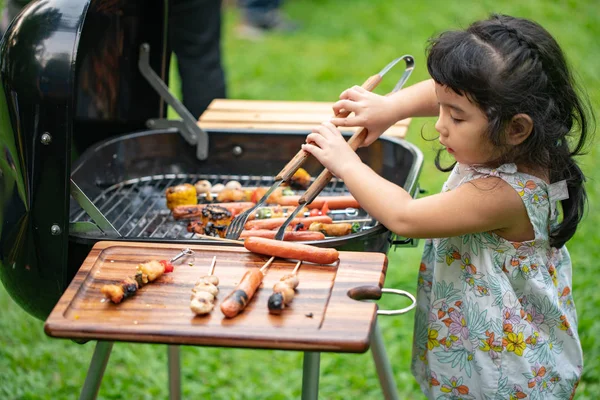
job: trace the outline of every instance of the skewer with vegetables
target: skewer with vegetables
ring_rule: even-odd
[[[201,277],[192,290],[190,305],[190,309],[197,315],[204,315],[210,313],[214,308],[214,301],[219,291],[218,287],[219,281],[218,277],[213,274],[216,262],[216,256],[214,256],[209,270],[209,274]]]
[[[297,272],[302,262],[303,261],[298,261],[292,273],[284,276],[273,287],[273,293],[268,300],[268,305],[269,313],[277,315],[281,314],[284,308],[291,303],[295,295],[295,290],[299,283]]]
[[[101,289],[101,293],[112,302],[116,304],[120,303],[125,299],[131,297],[142,287],[149,283],[154,281],[166,273],[172,272],[174,269],[172,263],[182,257],[193,253],[192,249],[186,248],[181,252],[170,260],[154,260],[144,263],[137,264],[136,273],[133,277],[129,277],[117,284],[104,285]]]

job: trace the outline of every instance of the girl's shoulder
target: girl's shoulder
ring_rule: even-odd
[[[564,199],[568,198],[568,192],[566,181],[557,182],[550,184],[545,179],[527,172],[522,171],[514,164],[504,164],[496,168],[491,168],[480,166],[466,165],[455,168],[456,173],[461,177],[459,185],[467,182],[474,181],[482,182],[491,177],[496,177],[507,183],[506,188],[510,187],[517,193],[524,204],[530,220],[533,225],[536,232],[536,237],[547,235],[547,231],[548,223],[557,219],[557,202]]]
[[[510,163],[493,168],[475,165],[471,165],[457,164],[453,170],[447,182],[448,186],[448,191],[470,181],[491,177],[495,177],[501,179],[507,183],[523,196],[522,192],[536,192],[539,196],[543,196],[548,197],[550,191],[551,185],[542,178],[538,176],[525,172],[519,170],[516,164]],[[454,183],[455,187],[449,187]]]

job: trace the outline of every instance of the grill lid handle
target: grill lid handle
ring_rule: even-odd
[[[197,146],[196,155],[199,160],[205,160],[208,156],[208,134],[199,127],[196,120],[187,109],[169,90],[167,86],[154,71],[151,67],[149,61],[149,56],[150,48],[149,44],[145,43],[140,46],[138,66],[141,73],[156,91],[177,113],[181,118],[181,120],[151,119],[147,121],[148,128],[155,129],[173,128],[177,129],[189,144]]]

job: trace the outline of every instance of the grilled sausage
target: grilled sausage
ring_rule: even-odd
[[[304,241],[323,240],[326,236],[320,232],[298,231],[285,231],[283,241]],[[261,237],[265,238],[274,239],[277,231],[273,230],[259,229],[254,229],[250,230],[243,230],[239,238],[240,239],[245,239],[249,237]]]
[[[201,213],[203,208],[210,204],[198,204],[196,205],[188,205],[178,206],[172,209],[172,213],[174,218],[178,220],[181,219],[188,219],[197,218],[201,217]],[[254,203],[250,202],[233,202],[231,203],[213,203],[210,205],[214,205],[226,208],[234,216],[254,206]]]
[[[292,242],[279,241],[271,239],[256,237],[250,237],[244,240],[244,245],[246,249],[252,252],[260,254],[304,261],[320,264],[329,264],[333,263],[339,259],[339,253],[336,249],[330,248],[321,248],[314,246]]]
[[[245,225],[245,229],[275,229],[281,226],[286,220],[286,218],[281,218],[259,219],[248,221]],[[295,218],[290,222],[289,226],[293,227],[301,223],[308,228],[311,224],[315,222],[326,223],[333,223],[331,217],[327,216],[315,216],[311,217],[303,217]]]
[[[294,211],[296,207],[294,206],[267,206],[258,208],[255,213],[249,214],[248,220],[273,218],[284,217]],[[308,211],[308,208],[303,208],[299,214],[300,215],[304,215],[304,213]],[[261,214],[267,216],[265,217],[261,217]],[[257,219],[257,214],[259,215]]]
[[[261,284],[264,276],[260,269],[255,268],[246,272],[242,279],[235,289],[224,299],[220,306],[222,313],[228,318],[232,318],[239,314],[247,305],[252,298],[255,292]]]
[[[328,204],[328,208],[332,210],[337,209],[356,208],[360,208],[358,201],[352,196],[349,195],[345,196],[318,196],[309,204],[306,206],[310,209],[316,208],[321,209],[326,202]],[[298,206],[298,201],[301,196],[293,195],[288,196],[282,196],[277,203],[282,206]]]

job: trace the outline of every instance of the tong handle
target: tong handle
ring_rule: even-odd
[[[298,202],[300,204],[310,204],[327,185],[333,177],[330,171],[325,168],[318,177],[313,182],[301,197]],[[348,143],[355,153],[357,150],[367,137],[368,130],[363,127],[356,130],[356,131],[348,141]]]
[[[310,154],[307,152],[301,149],[285,166],[274,179],[277,181],[281,180],[286,181],[290,179],[293,175],[304,163]],[[365,90],[370,91],[374,90],[378,86],[382,79],[381,74],[375,74],[367,79],[362,86]],[[337,118],[344,118],[348,116],[350,112],[342,110],[334,116]]]

